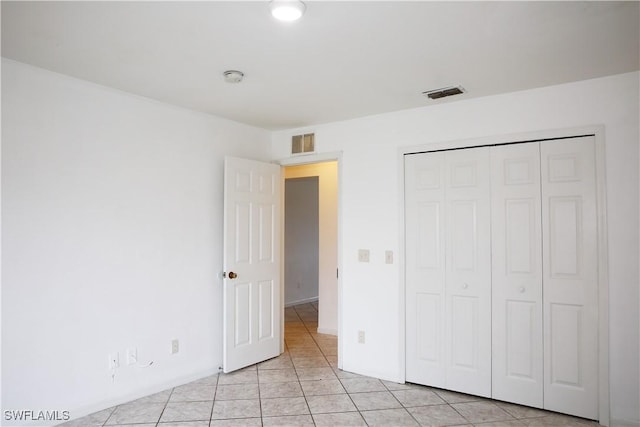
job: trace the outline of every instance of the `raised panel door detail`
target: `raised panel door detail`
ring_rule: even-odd
[[[540,321],[539,317],[535,315],[535,303],[523,301],[508,300],[506,304],[506,356],[507,360],[506,367],[506,375],[512,377],[533,381],[537,381],[534,377],[534,358],[537,345],[536,339],[540,338],[535,335],[535,321]]]
[[[479,333],[478,298],[474,297],[470,297],[452,296],[450,319],[451,323],[452,339],[451,363],[454,367],[478,370],[478,347]]]
[[[580,276],[582,233],[582,209],[580,197],[550,197],[549,202],[550,250],[551,248],[550,261],[551,275],[555,277],[564,276]]]
[[[235,312],[234,327],[235,347],[238,347],[249,344],[251,340],[251,285],[248,283],[239,283],[233,286],[234,292],[234,298]]]
[[[252,180],[252,176],[251,172],[239,171],[235,175],[235,191],[239,193],[249,193],[252,189],[251,184]]]
[[[451,187],[462,187],[477,186],[477,165],[473,162],[454,163],[453,161],[450,167],[451,173]]]
[[[535,265],[534,244],[536,224],[535,225],[536,216],[534,200],[528,199],[507,199],[505,207],[505,216],[506,222],[505,226],[506,236],[506,275],[517,274],[535,274],[532,267]],[[539,220],[539,212],[537,216]]]
[[[437,189],[441,187],[440,178],[441,173],[439,165],[434,165],[433,167],[420,169],[417,173],[416,185],[416,189],[420,190],[433,189]]]
[[[258,300],[258,306],[259,310],[258,319],[258,332],[259,330],[258,339],[261,340],[273,338],[274,327],[273,322],[273,306],[275,290],[272,279],[258,282],[259,295]]]
[[[233,244],[235,245],[235,263],[250,263],[251,259],[252,245],[251,246],[252,205],[248,202],[237,202],[235,205],[235,236]]]
[[[415,339],[418,343],[418,357],[422,360],[430,362],[438,362],[440,358],[440,344],[441,336],[440,332],[441,316],[442,317],[440,295],[436,294],[419,293],[416,300],[417,326]]]
[[[476,267],[477,235],[477,228],[476,224],[477,218],[475,201],[471,200],[469,201],[455,201],[450,204],[450,226],[452,238],[450,242],[452,246],[452,257],[453,269],[460,270],[474,271]]]
[[[550,315],[551,321],[550,335],[551,349],[550,372],[552,384],[582,388],[581,357],[581,339],[583,326],[582,315],[582,307],[576,305],[562,304],[550,304],[551,311]]]
[[[260,262],[272,262],[273,260],[274,234],[276,218],[274,216],[275,207],[270,204],[261,204],[259,207],[259,256],[258,258]]]
[[[580,181],[580,162],[579,155],[571,153],[572,154],[567,154],[549,155],[548,160],[549,165],[548,167],[549,171],[548,178],[549,182],[557,182]]]
[[[535,174],[539,174],[539,170],[536,168],[535,161],[529,157],[523,158],[511,158],[504,160],[503,164],[504,172],[504,185],[520,185],[533,183],[536,179]]]
[[[418,257],[419,267],[423,269],[436,269],[441,267],[441,253],[440,230],[441,226],[440,215],[440,202],[427,202],[425,203],[420,203],[417,208],[418,232]]]

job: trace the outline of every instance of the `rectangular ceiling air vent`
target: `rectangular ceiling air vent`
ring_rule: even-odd
[[[292,136],[291,150],[291,154],[302,154],[311,153],[315,152],[315,135],[312,133],[308,134]]]
[[[431,99],[437,99],[450,96],[461,94],[466,91],[460,86],[454,87],[449,87],[428,91],[421,93]]]

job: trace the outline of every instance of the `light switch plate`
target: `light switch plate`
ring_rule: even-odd
[[[389,250],[388,249],[385,253],[385,263],[388,264],[393,264],[393,251]]]
[[[364,262],[368,263],[369,261],[370,255],[370,251],[367,249],[359,249],[358,254],[358,261],[360,262]]]

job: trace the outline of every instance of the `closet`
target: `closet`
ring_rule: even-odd
[[[594,136],[482,147],[405,155],[406,333],[406,381],[557,411],[592,419],[598,419],[598,350],[597,223]]]

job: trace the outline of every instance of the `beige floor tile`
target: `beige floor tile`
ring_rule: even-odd
[[[525,406],[503,402],[494,402],[501,408],[517,419],[524,418],[533,418],[537,417],[548,416],[550,413],[543,410]]]
[[[341,379],[341,381],[348,393],[370,392],[377,391],[387,391],[386,387],[383,384],[380,380],[371,378],[347,378],[345,379]]]
[[[297,415],[295,416],[267,417],[263,417],[263,426],[268,427],[313,427],[314,425],[312,417],[309,415]]]
[[[239,400],[219,401],[215,401],[213,406],[212,419],[222,419],[245,418],[261,417],[260,406],[260,402],[257,398],[251,400]]]
[[[263,417],[276,416],[299,415],[310,414],[305,397],[294,397],[292,398],[279,398],[263,399],[261,400],[262,414]]]
[[[356,408],[347,394],[341,394],[337,395],[307,396],[306,399],[312,414],[329,413],[356,411]]]
[[[481,401],[479,402],[469,402],[452,404],[451,406],[471,423],[481,423],[512,420],[515,418],[509,414],[494,403],[487,401]]]
[[[260,370],[258,376],[260,384],[267,383],[288,382],[297,381],[298,377],[296,374],[296,370],[292,369],[275,369],[271,370]]]
[[[276,383],[262,383],[259,385],[260,395],[261,398],[292,397],[299,397],[304,396],[299,382],[295,381],[296,382]]]
[[[106,425],[128,424],[141,423],[150,423],[157,422],[159,420],[165,405],[164,403],[147,403],[131,402],[118,406],[107,420]]]
[[[528,418],[518,420],[525,426],[530,427],[596,427],[599,425],[597,422],[580,418],[572,417],[567,415],[557,414],[553,414],[544,417]]]
[[[357,426],[367,426],[366,422],[358,412],[348,412],[344,413],[320,414],[313,415],[316,427],[333,427],[340,426],[338,427]]]
[[[216,386],[212,386],[189,383],[185,385],[174,388],[169,400],[171,402],[194,401],[202,401],[213,400],[214,396],[216,393]]]
[[[392,391],[392,393],[400,402],[403,406],[408,407],[432,405],[445,404],[445,402],[435,393],[429,390],[423,389],[408,389],[406,390],[400,390]]]
[[[313,380],[335,379],[337,378],[332,368],[328,367],[324,368],[304,368],[296,370],[300,381]]]
[[[394,396],[389,391],[381,391],[379,392],[371,392],[350,394],[351,399],[360,411],[375,410],[401,408],[402,406]]]
[[[440,389],[433,389],[433,391],[449,404],[467,402],[479,401],[484,400],[484,398],[476,396],[461,393]]]
[[[436,427],[440,426],[459,425],[463,425],[469,422],[449,405],[445,404],[443,405],[435,405],[419,407],[413,407],[407,409],[420,424],[424,426],[432,426]]]
[[[211,412],[213,401],[199,402],[172,402],[170,401],[164,409],[160,422],[196,421],[204,420],[209,421],[211,416]]]
[[[303,368],[311,368],[330,367],[327,361],[324,357],[302,357],[293,359],[293,363],[296,369]]]
[[[340,381],[336,379],[332,380],[331,379],[327,380],[303,381],[299,382],[302,387],[303,391],[306,396],[322,395],[337,394],[342,394],[346,393],[346,392]]]
[[[262,427],[262,422],[261,418],[242,418],[238,419],[216,420],[211,420],[210,427]],[[164,425],[160,425],[160,427],[165,427]]]
[[[228,385],[222,385],[218,386],[215,396],[215,400],[238,400],[257,399],[260,397],[258,384],[230,384]]]
[[[413,426],[417,426],[419,425],[413,417],[404,409],[388,409],[384,410],[366,411],[361,413],[369,427],[376,426],[384,427],[391,426],[398,427]]]
[[[241,384],[254,383],[258,383],[258,375],[257,370],[249,370],[247,371],[239,371],[227,374],[220,374],[218,381],[218,385]]]

